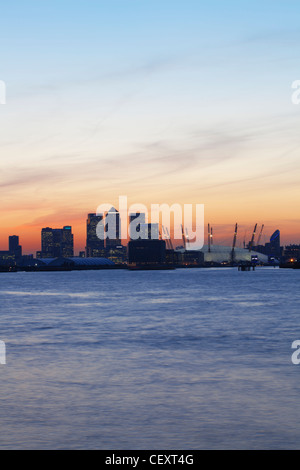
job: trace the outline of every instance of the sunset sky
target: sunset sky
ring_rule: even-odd
[[[1,3],[0,52],[0,77],[7,85],[7,104],[0,107],[1,196],[0,200],[1,216],[0,249],[7,249],[7,236],[18,234],[26,254],[40,249],[40,232],[42,227],[73,226],[76,250],[84,249],[86,216],[104,202],[117,206],[119,196],[127,195],[130,203],[180,203],[205,204],[206,221],[214,225],[215,243],[230,243],[236,221],[240,224],[240,245],[246,233],[249,238],[255,224],[265,224],[265,242],[276,228],[281,229],[282,243],[300,243],[300,220],[298,211],[300,196],[300,107],[291,103],[292,83],[300,78],[299,20],[300,4],[294,1],[256,0],[249,1],[151,0],[85,0],[19,1]]]

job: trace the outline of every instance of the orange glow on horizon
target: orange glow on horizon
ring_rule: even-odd
[[[11,226],[7,225],[2,228],[0,236],[0,250],[6,250],[8,246],[8,236],[17,234],[20,238],[20,243],[23,247],[23,254],[34,254],[41,249],[41,229],[48,226],[54,228],[61,228],[66,225],[72,226],[72,231],[74,235],[74,250],[75,254],[85,250],[86,240],[86,221],[88,212],[96,212],[96,210],[91,210],[85,213],[80,213],[74,217],[64,217],[64,213],[59,214],[57,221],[55,216],[49,217],[49,223],[44,223],[22,224],[18,226]],[[271,234],[278,228],[281,233],[281,245],[296,244],[300,244],[299,229],[299,223],[295,221],[290,221],[280,224],[275,221],[269,220],[265,223],[259,220],[256,236],[256,242],[262,223],[266,224],[260,244],[264,244],[269,241]],[[204,229],[205,244],[207,244],[207,232],[206,227],[208,223],[213,227],[214,233],[214,244],[226,245],[230,246],[232,242],[234,234],[235,224],[238,217],[232,218],[228,221],[225,216],[219,213],[219,221],[216,215],[208,219],[207,214]],[[237,245],[242,245],[244,239],[247,244],[251,237],[256,220],[245,221],[245,215],[242,215],[238,230]],[[219,223],[214,223],[217,219]]]

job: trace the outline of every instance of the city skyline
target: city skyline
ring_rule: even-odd
[[[32,252],[39,243],[39,231],[42,227],[68,224],[73,227],[77,252],[85,245],[85,218],[87,213],[94,212],[101,201],[108,200],[114,207],[119,194],[128,194],[129,203],[205,204],[206,222],[213,225],[220,238],[230,240],[235,222],[250,232],[254,223],[263,224],[271,234],[279,226],[283,243],[299,243],[300,223],[297,213],[300,166],[298,156],[300,107],[292,103],[292,83],[299,78],[298,52],[294,45],[299,38],[298,19],[300,6],[290,1],[280,4],[269,1],[247,4],[231,0],[225,4],[214,1],[204,4],[195,0],[158,2],[114,1],[113,8],[108,2],[100,1],[86,7],[82,2],[54,1],[49,4],[16,1],[2,6],[1,77],[7,87],[6,105],[0,107],[2,169],[0,182],[1,200],[0,246],[4,246],[10,233],[18,233],[22,240],[25,254]]]
[[[105,256],[104,251],[115,248],[121,245],[126,246],[131,239],[131,229],[130,224],[133,223],[133,231],[141,232],[141,236],[137,239],[157,239],[168,240],[169,236],[175,247],[181,247],[184,240],[179,240],[174,237],[174,227],[171,220],[170,230],[163,225],[161,220],[159,224],[146,222],[145,214],[137,213],[128,213],[128,236],[126,240],[120,238],[120,213],[113,207],[104,217],[103,214],[89,213],[86,215],[84,227],[85,237],[83,245],[75,244],[76,239],[73,231],[73,227],[64,223],[62,228],[57,227],[53,228],[49,226],[40,228],[39,233],[39,244],[31,252],[24,250],[23,243],[20,248],[24,255],[35,255],[40,252],[40,256],[47,251],[43,247],[44,240],[47,244],[50,235],[52,241],[58,237],[61,243],[61,236],[66,246],[66,253],[56,254],[52,257],[66,256],[64,257],[71,257],[84,252],[87,257]],[[255,224],[254,231],[252,226],[245,227],[238,224],[234,227],[231,226],[227,234],[226,238],[224,238],[224,226],[222,231],[218,233],[218,224],[214,225],[208,224],[209,234],[204,230],[204,245],[211,246],[213,251],[213,245],[227,246],[228,247],[232,246],[232,238],[235,237],[235,246],[239,248],[243,248],[247,249],[252,236],[253,247],[255,247],[267,244],[275,234],[279,233],[282,241],[280,230]],[[104,221],[106,218],[106,223],[110,224],[109,218],[112,212],[116,213],[118,220],[116,228],[117,238],[111,240],[97,237],[97,224]],[[9,252],[12,243],[19,246],[20,235],[8,235],[9,243]],[[195,242],[190,242],[187,233],[184,239],[188,249],[202,249],[197,247]],[[289,241],[286,244],[283,240],[281,246],[300,245],[300,242],[296,243]],[[141,218],[142,222],[137,225],[133,222],[138,214]],[[0,251],[5,251],[1,245]],[[68,235],[65,239],[64,232]],[[72,248],[69,248],[69,243],[71,243]],[[7,239],[4,245],[7,246]]]
[[[104,204],[102,208],[105,212],[88,213],[86,223],[86,243],[85,250],[81,250],[78,254],[74,252],[74,238],[71,225],[60,228],[41,228],[41,250],[29,256],[22,254],[22,247],[18,236],[9,236],[9,251],[0,251],[1,270],[40,270],[101,269],[109,265],[122,269],[126,267],[133,270],[140,269],[141,262],[144,269],[171,269],[192,267],[235,266],[239,263],[247,262],[255,270],[255,264],[289,266],[299,261],[300,245],[281,246],[280,230],[275,230],[265,244],[262,237],[264,225],[259,229],[256,223],[252,233],[251,240],[247,241],[246,234],[242,245],[236,242],[240,226],[235,225],[233,242],[230,246],[221,246],[214,242],[214,228],[208,223],[207,232],[207,245],[196,246],[200,230],[195,231],[195,243],[191,242],[188,230],[182,224],[180,230],[181,234],[180,239],[176,238],[176,229],[167,224],[166,214],[162,215],[162,219],[159,223],[149,222],[149,214],[138,212],[126,212],[127,220],[125,224],[128,238],[124,239],[124,213]],[[201,244],[205,238],[201,236]],[[182,243],[177,245],[174,241]],[[170,212],[168,216],[170,224]]]
[[[8,229],[5,233],[2,232],[0,238],[0,250],[4,250],[7,243],[8,237],[18,233],[19,238],[23,240],[22,246],[24,254],[33,254],[40,250],[41,246],[41,233],[42,229],[51,226],[55,227],[64,226],[71,226],[73,231],[74,239],[74,252],[85,251],[87,237],[86,230],[86,218],[88,214],[76,220],[76,224],[68,224],[65,222],[71,219],[60,217],[59,222],[46,224],[44,226],[38,225],[34,227],[30,226],[30,236],[27,229],[23,227],[20,231],[18,226],[12,228],[12,230]],[[290,236],[280,224],[269,225],[263,223],[258,223],[259,229],[263,224],[264,228],[262,236],[262,242],[266,243],[269,239],[272,233],[280,227],[282,245],[287,246],[291,244],[300,244],[300,238],[297,234]],[[234,235],[234,228],[235,224],[222,224],[215,223],[211,224],[214,229],[214,239],[217,244],[226,246],[230,246]],[[237,238],[237,246],[242,247],[245,241],[248,242],[251,238],[255,221],[245,224],[238,224],[239,230]],[[206,231],[205,232],[205,244],[208,243]],[[131,238],[128,233],[128,240]]]

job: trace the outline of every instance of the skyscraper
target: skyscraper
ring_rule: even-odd
[[[159,240],[159,224],[148,224],[144,223],[146,224],[141,224],[140,228],[141,234],[141,239],[148,240]]]
[[[129,215],[129,235],[130,241],[139,240],[153,240],[151,239],[158,240],[159,238],[159,224],[152,224],[146,223],[146,215],[143,213],[133,213]]]
[[[280,246],[280,231],[278,230],[276,230],[272,235],[270,238],[270,255],[275,257],[278,258],[282,255],[282,249]]]
[[[92,214],[88,214],[87,223],[87,228],[86,251],[86,257],[101,257],[105,256],[105,249],[104,236],[101,240],[97,235],[97,225],[103,221],[103,215],[99,215],[90,213]],[[104,228],[102,234],[104,235]]]
[[[22,256],[22,248],[19,244],[19,237],[15,235],[9,237],[9,250],[7,251],[0,251],[0,260],[1,262],[14,263],[20,261],[20,260]]]
[[[146,217],[144,213],[133,213],[129,215],[129,236],[130,240],[133,240],[142,239],[141,226],[141,225],[146,223]]]
[[[66,226],[62,229],[60,229],[61,233],[61,256],[64,257],[73,257],[74,255],[74,237],[72,233],[72,227],[70,226]]]
[[[41,234],[41,256],[44,258],[72,257],[74,256],[74,238],[72,232],[72,227],[66,226],[61,229],[43,228]]]
[[[15,258],[21,258],[22,256],[22,248],[19,243],[19,236],[14,235],[9,237],[9,253],[15,256]]]
[[[105,219],[105,229],[107,236],[105,245],[107,250],[108,249],[115,248],[119,246],[121,246],[120,233],[120,215],[118,211],[114,208],[112,207],[108,212]]]

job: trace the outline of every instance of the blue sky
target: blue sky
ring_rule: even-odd
[[[0,79],[7,83],[7,105],[0,108],[0,142],[1,172],[0,183],[3,238],[13,230],[36,230],[46,222],[61,224],[68,212],[72,224],[81,223],[82,213],[93,210],[109,196],[113,202],[123,193],[133,202],[205,203],[208,217],[223,227],[227,224],[263,222],[273,230],[279,219],[287,229],[286,237],[294,236],[299,230],[296,208],[300,167],[298,155],[300,107],[291,104],[291,83],[300,78],[299,23],[300,5],[293,1],[188,1],[150,0],[39,1],[8,1],[1,6],[0,51]]]
[[[250,59],[268,58],[270,62],[294,57],[298,58],[294,40],[299,39],[299,27],[298,22],[299,6],[293,1],[214,1],[206,2],[190,0],[185,1],[153,0],[68,1],[8,1],[1,6],[1,41],[2,69],[9,79],[17,79],[16,74],[25,81],[53,79],[70,78],[73,73],[79,78],[96,78],[107,73],[121,71],[153,63],[184,61],[203,61],[206,66],[224,59],[235,60],[239,58],[243,64],[248,55]]]

